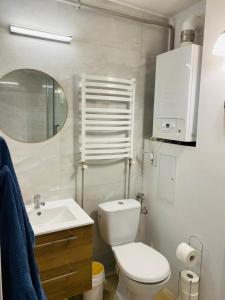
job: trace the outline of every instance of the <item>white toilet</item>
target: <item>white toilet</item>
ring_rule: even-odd
[[[127,200],[120,200],[102,203],[98,205],[98,217],[100,233],[104,241],[111,246],[116,260],[119,271],[119,282],[116,293],[116,299],[121,300],[149,300],[153,299],[153,296],[159,292],[170,278],[171,273],[169,264],[166,258],[161,254],[152,248],[140,242],[134,242],[137,234],[140,216],[140,204],[137,200],[129,199]]]

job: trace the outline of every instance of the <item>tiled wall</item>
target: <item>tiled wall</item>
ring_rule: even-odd
[[[58,81],[65,91],[69,107],[68,117],[65,126],[59,134],[46,142],[34,144],[20,143],[6,137],[11,150],[24,197],[25,202],[32,201],[34,194],[40,193],[43,199],[50,200],[68,197],[73,197],[80,202],[80,195],[81,177],[79,164],[78,117],[78,104],[76,82],[80,73],[85,72],[91,74],[106,75],[137,79],[137,91],[135,115],[135,146],[136,164],[132,172],[132,197],[138,191],[142,190],[142,156],[143,136],[151,135],[155,60],[156,55],[166,50],[167,44],[167,30],[157,27],[134,22],[84,9],[79,10],[53,0],[0,0],[0,77],[17,68],[31,68],[40,70],[47,73]],[[110,164],[103,163],[90,166],[86,173],[85,186],[85,209],[95,220],[96,216],[96,207],[99,202],[122,198],[124,194],[124,162],[118,161]],[[73,41],[70,45],[12,35],[8,32],[8,23],[13,23],[42,29],[48,31],[65,33],[73,35]],[[100,241],[96,227],[95,236],[95,256],[110,264],[110,252],[104,243]],[[96,3],[106,5],[106,1],[97,0]],[[135,12],[129,9],[130,14]]]

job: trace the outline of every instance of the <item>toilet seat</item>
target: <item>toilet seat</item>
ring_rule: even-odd
[[[170,275],[170,267],[168,262],[166,258],[161,254],[157,251],[150,247],[142,243],[131,243],[123,245],[117,246],[112,247],[117,262],[119,267],[126,276],[133,280],[141,283],[145,283],[152,284],[161,282],[167,279]]]

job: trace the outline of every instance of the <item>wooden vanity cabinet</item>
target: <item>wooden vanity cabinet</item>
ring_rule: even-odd
[[[92,283],[92,225],[80,227],[47,234],[36,236],[35,254],[40,273],[41,281],[44,289],[49,300],[63,300],[69,297],[80,294],[87,290],[91,289]]]

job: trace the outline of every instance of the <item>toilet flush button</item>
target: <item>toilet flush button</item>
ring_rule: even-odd
[[[119,201],[118,204],[123,205],[125,203],[123,201]]]

